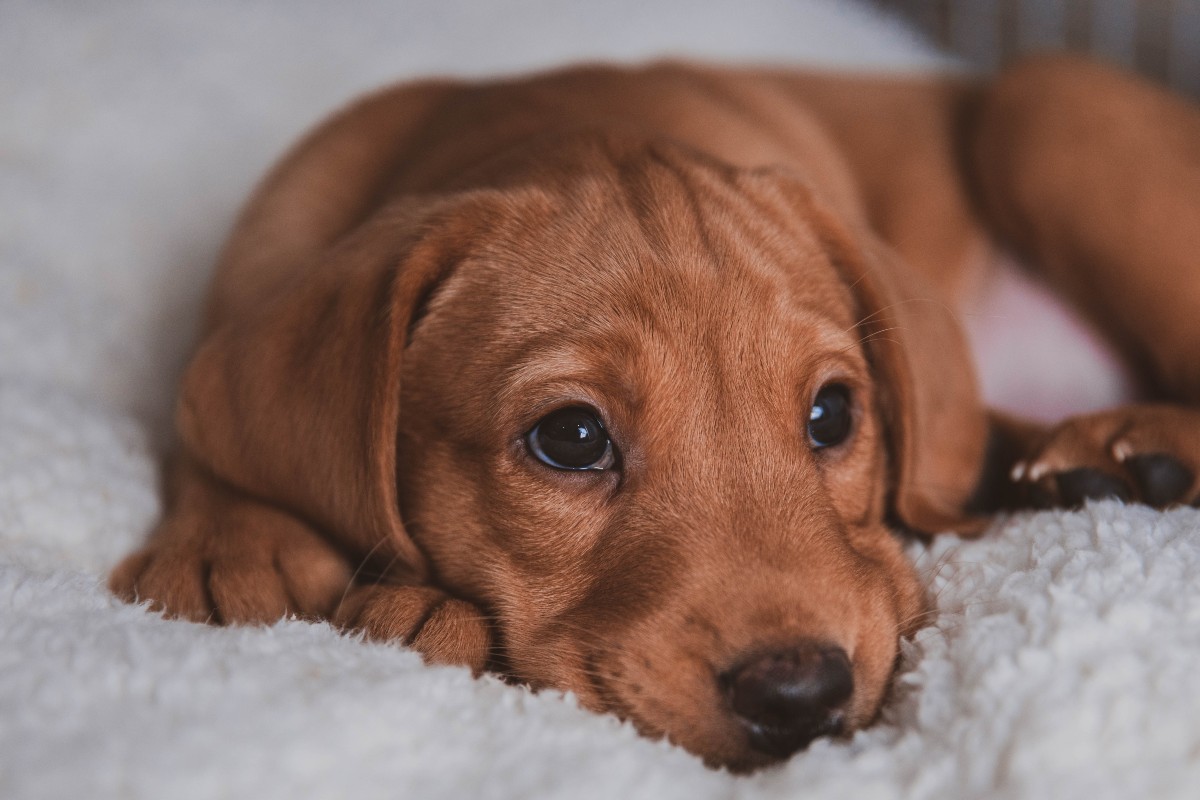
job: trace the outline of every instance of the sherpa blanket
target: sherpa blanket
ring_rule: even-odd
[[[219,628],[169,621],[114,600],[104,589],[105,570],[143,538],[159,513],[158,467],[168,438],[171,397],[195,324],[213,257],[240,201],[271,160],[304,126],[357,92],[396,78],[432,73],[485,75],[588,58],[637,59],[668,53],[724,59],[924,69],[942,63],[896,24],[859,5],[811,0],[624,0],[570,5],[552,0],[205,3],[177,0],[83,3],[6,0],[0,7],[0,798],[393,798],[1020,797],[1153,798],[1200,797],[1200,513],[1098,504],[1079,512],[1013,516],[970,543],[948,536],[912,549],[938,601],[935,622],[906,645],[897,695],[878,725],[846,742],[819,742],[781,767],[743,778],[710,769],[677,747],[640,738],[627,724],[580,710],[570,696],[513,687],[454,668],[429,668],[402,647],[359,643],[322,624],[286,620],[268,628]]]

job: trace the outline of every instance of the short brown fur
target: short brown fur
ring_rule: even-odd
[[[875,78],[662,64],[639,69],[586,67],[491,83],[426,82],[389,89],[361,100],[311,133],[267,178],[244,212],[219,265],[202,340],[180,390],[180,448],[167,515],[149,543],[112,573],[113,591],[182,617],[220,622],[265,622],[296,613],[409,644],[431,661],[498,670],[528,684],[574,690],[589,708],[621,714],[650,735],[665,735],[713,763],[748,769],[771,761],[747,736],[714,678],[751,655],[811,640],[843,648],[854,671],[844,730],[871,723],[885,697],[900,639],[928,619],[922,588],[895,532],[980,531],[990,511],[1033,503],[1072,504],[1066,475],[1086,467],[1156,504],[1194,501],[1200,457],[1195,315],[1200,296],[1192,265],[1200,235],[1200,112],[1134,79],[1080,60],[1028,60],[987,85],[948,77]],[[1138,363],[1152,398],[1177,405],[1133,406],[1044,429],[988,414],[953,310],[975,283],[969,267],[1000,241],[1017,249]],[[599,412],[621,455],[618,470],[556,472],[531,457],[523,437],[549,410],[582,404]],[[854,430],[844,445],[813,449],[805,429],[815,392],[833,382],[850,388]],[[1174,497],[1148,489],[1142,456],[1169,457],[1186,480]]]

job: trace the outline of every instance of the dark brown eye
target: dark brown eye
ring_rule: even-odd
[[[837,445],[846,440],[851,432],[852,424],[852,409],[849,389],[841,384],[833,383],[820,388],[809,413],[808,430],[810,441],[813,447],[818,449]]]
[[[605,470],[613,466],[615,459],[613,446],[601,422],[594,412],[586,408],[570,407],[553,412],[540,420],[526,436],[527,446],[534,457],[552,468],[564,470]]]

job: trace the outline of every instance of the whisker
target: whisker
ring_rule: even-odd
[[[921,302],[933,303],[941,307],[949,312],[953,315],[955,311],[943,301],[937,298],[929,297],[922,297],[918,298],[908,298],[891,303],[880,308],[867,315],[843,331],[848,332],[870,321],[874,318],[891,310],[907,304]]]
[[[335,609],[331,617],[336,617],[340,612],[351,589],[359,575],[373,555],[390,537],[385,535],[365,554],[350,577]]]

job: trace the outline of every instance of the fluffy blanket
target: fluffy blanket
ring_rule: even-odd
[[[288,620],[268,628],[219,629],[161,619],[113,600],[102,587],[105,571],[144,536],[159,512],[158,463],[169,428],[170,397],[191,337],[210,265],[239,202],[274,155],[308,123],[353,93],[395,78],[431,73],[490,74],[586,58],[633,59],[668,53],[724,58],[912,68],[940,63],[898,25],[860,6],[834,2],[614,0],[571,7],[552,0],[246,4],[156,0],[83,4],[8,0],[0,13],[0,726],[0,797],[303,797],[522,798],[545,797],[1196,797],[1200,777],[1200,511],[1157,512],[1114,504],[1001,520],[978,542],[945,537],[913,551],[938,598],[936,623],[907,644],[897,695],[881,724],[843,743],[819,742],[781,767],[744,778],[713,770],[671,745],[645,740],[615,719],[581,711],[570,696],[531,692],[449,668],[429,668],[401,647],[362,644],[321,625]]]

